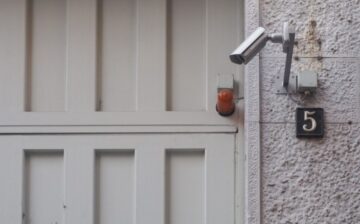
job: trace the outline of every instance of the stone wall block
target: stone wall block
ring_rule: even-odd
[[[291,224],[328,223],[335,224],[339,223],[350,224],[360,223],[360,168],[359,164],[360,158],[360,124],[337,124],[327,125],[325,138],[321,139],[296,139],[294,133],[295,128],[294,124],[262,124],[262,188],[263,196],[262,203],[264,224]]]

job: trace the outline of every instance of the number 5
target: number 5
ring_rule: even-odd
[[[308,111],[304,111],[304,121],[306,121],[310,120],[311,122],[311,124],[309,128],[308,128],[306,124],[303,125],[303,130],[309,132],[314,131],[316,129],[317,125],[317,124],[316,120],[312,117],[309,116],[312,115],[313,115],[317,112],[313,111],[313,112]]]

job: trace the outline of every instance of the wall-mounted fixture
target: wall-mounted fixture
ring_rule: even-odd
[[[274,43],[282,43],[283,52],[286,53],[286,58],[285,69],[283,79],[279,79],[280,85],[276,93],[288,93],[292,92],[292,85],[289,85],[290,74],[292,59],[295,37],[295,30],[286,22],[283,26],[283,32],[274,34],[266,34],[265,29],[261,27],[257,28],[232,54],[230,56],[231,61],[237,64],[246,64],[258,53],[264,48],[266,44],[269,40]],[[297,88],[295,84],[295,91]]]
[[[235,105],[234,98],[235,100],[234,87],[234,79],[233,75],[224,74],[220,74],[218,77],[217,92],[218,93],[217,98],[216,111],[222,116],[229,116],[233,114],[235,110]]]
[[[317,73],[313,71],[307,70],[301,72],[295,77],[296,79],[296,92],[306,94],[304,95],[309,95],[315,92],[316,89],[318,85],[317,78]]]

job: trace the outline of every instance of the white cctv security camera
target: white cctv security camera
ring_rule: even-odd
[[[230,58],[232,62],[238,64],[242,64],[242,63],[246,64],[265,46],[268,39],[268,37],[265,33],[265,29],[261,27],[259,27],[230,55]]]
[[[273,43],[283,43],[283,50],[286,54],[290,45],[290,35],[295,33],[292,29],[289,29],[288,23],[284,23],[283,32],[282,34],[272,34],[270,35],[266,34],[265,29],[261,27],[258,28],[242,43],[230,56],[231,61],[237,64],[242,64],[242,63],[246,64],[258,53],[263,49],[269,39]]]
[[[281,86],[281,91],[277,91],[283,93],[288,92],[289,80],[292,58],[293,50],[295,39],[295,32],[293,28],[286,22],[283,27],[283,34],[266,34],[265,29],[261,27],[257,28],[234,52],[230,55],[230,59],[233,63],[240,64],[244,63],[245,64],[249,63],[254,57],[257,54],[263,49],[269,39],[272,43],[282,43],[283,48],[283,52],[286,53],[286,62],[285,66],[284,77]]]

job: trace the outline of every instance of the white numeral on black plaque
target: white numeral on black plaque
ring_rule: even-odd
[[[315,130],[317,126],[317,124],[316,120],[312,117],[309,116],[316,114],[315,113],[317,112],[313,111],[312,112],[308,111],[304,111],[304,121],[309,121],[307,120],[311,121],[311,124],[310,125],[306,124],[303,125],[303,130],[307,132],[311,132]]]
[[[324,110],[321,108],[297,108],[296,113],[296,136],[299,137],[307,138],[318,137],[323,137],[324,133]]]

